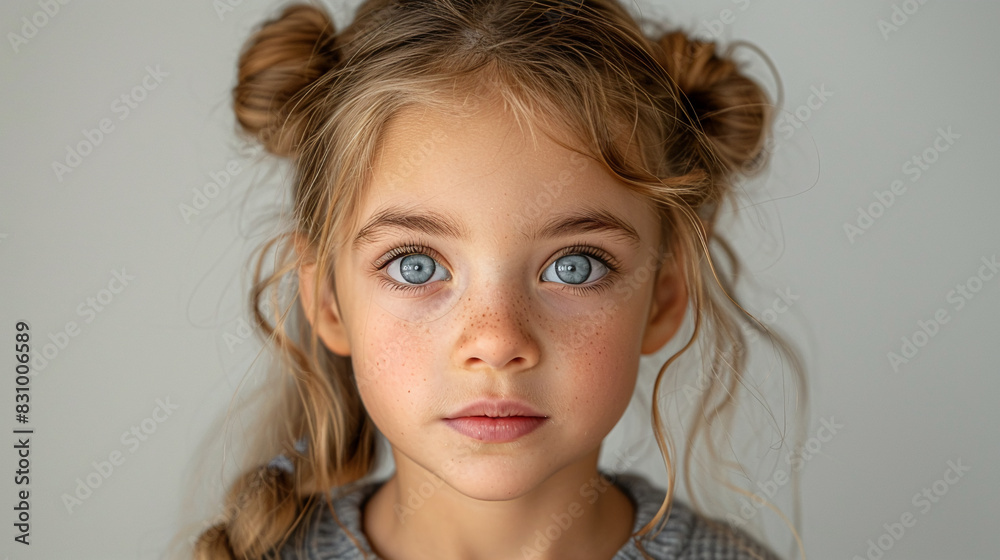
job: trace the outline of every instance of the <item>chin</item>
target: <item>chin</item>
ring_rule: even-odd
[[[456,491],[470,498],[486,501],[501,501],[515,499],[529,493],[546,480],[552,474],[533,462],[501,456],[487,456],[463,461],[457,467],[439,474],[440,478]]]
[[[513,480],[509,478],[499,478],[491,480],[466,480],[466,476],[459,480],[447,481],[454,490],[472,499],[484,501],[504,501],[516,499],[527,494],[538,485],[525,481]]]

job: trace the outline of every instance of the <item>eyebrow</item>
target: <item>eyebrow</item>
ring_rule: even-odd
[[[394,206],[379,211],[367,221],[354,238],[353,247],[357,249],[376,240],[384,231],[393,229],[424,233],[429,235],[459,239],[469,239],[470,232],[463,222],[454,215],[416,208],[407,208],[400,206]],[[607,210],[591,207],[585,207],[568,213],[557,215],[531,233],[521,232],[525,241],[529,242],[544,238],[549,238],[587,232],[608,232],[636,247],[640,246],[640,237],[634,228],[626,221]]]

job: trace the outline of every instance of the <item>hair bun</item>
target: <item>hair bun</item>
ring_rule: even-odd
[[[238,64],[238,82],[233,91],[234,110],[238,121],[245,131],[257,136],[266,149],[275,155],[286,156],[294,154],[301,129],[294,114],[294,103],[290,103],[296,96],[337,64],[339,58],[335,45],[335,26],[329,15],[321,9],[310,5],[297,4],[286,7],[280,16],[264,23],[245,43]]]
[[[770,103],[765,92],[757,83],[740,73],[740,69],[734,60],[715,54],[716,43],[690,39],[682,30],[664,34],[656,43],[660,47],[661,63],[676,83],[699,122],[710,140],[720,161],[714,158],[706,164],[712,172],[730,173],[740,168],[755,167],[763,153],[764,140],[771,114]]]

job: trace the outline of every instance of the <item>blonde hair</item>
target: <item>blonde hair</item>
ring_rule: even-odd
[[[349,357],[338,356],[318,342],[295,293],[286,311],[275,305],[265,314],[266,297],[276,304],[283,279],[305,263],[315,264],[318,277],[333,287],[333,257],[357,223],[356,212],[388,120],[408,105],[441,107],[482,95],[499,96],[523,122],[544,126],[542,115],[556,116],[594,158],[660,212],[666,246],[683,260],[695,328],[688,342],[659,369],[653,389],[652,428],[670,478],[666,498],[656,517],[635,535],[642,538],[667,520],[673,502],[675,467],[658,404],[664,372],[704,333],[711,343],[707,355],[713,381],[701,395],[701,415],[690,428],[685,449],[685,482],[690,487],[692,445],[704,437],[718,466],[729,465],[714,448],[713,430],[730,430],[735,396],[744,382],[747,359],[745,339],[739,320],[770,337],[787,356],[804,396],[804,373],[795,352],[734,300],[733,287],[741,271],[738,257],[715,229],[721,204],[733,196],[736,176],[754,173],[765,166],[773,109],[763,89],[744,74],[730,55],[718,55],[715,43],[694,40],[682,31],[659,32],[651,39],[616,0],[367,0],[358,8],[353,22],[339,33],[324,8],[303,4],[291,5],[252,34],[241,53],[233,96],[235,114],[244,131],[255,136],[271,154],[289,159],[294,167],[293,228],[263,244],[257,260],[250,302],[256,326],[280,359],[275,437],[292,470],[264,464],[239,476],[228,493],[225,519],[202,533],[194,548],[197,559],[259,558],[273,554],[291,535],[311,505],[322,499],[332,511],[330,489],[367,477],[377,464],[377,430],[362,405]],[[717,271],[714,254],[720,250],[732,278]],[[265,273],[265,260],[274,248],[279,259],[272,272]]]

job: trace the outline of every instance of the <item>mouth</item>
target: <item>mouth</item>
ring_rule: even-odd
[[[449,418],[444,420],[447,425],[456,431],[468,437],[482,442],[495,443],[505,443],[514,441],[532,432],[548,420],[544,417],[522,416],[496,417],[474,416],[470,417]]]
[[[493,443],[512,442],[534,431],[548,420],[547,416],[525,403],[511,400],[480,400],[465,407],[443,420],[449,427],[466,436],[479,441]]]

